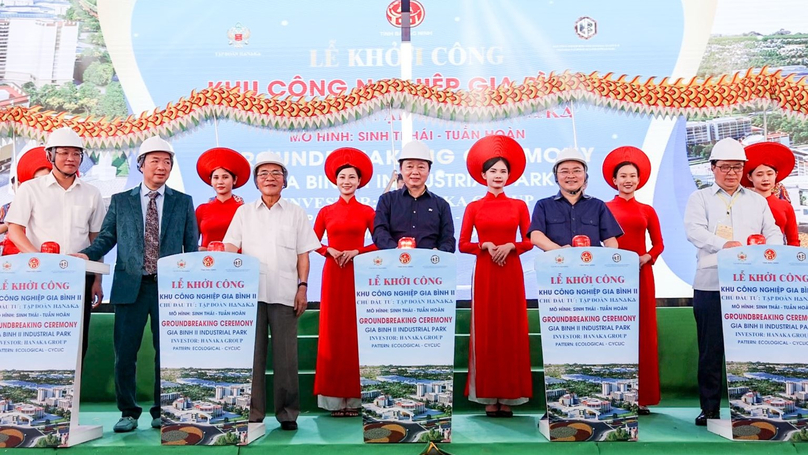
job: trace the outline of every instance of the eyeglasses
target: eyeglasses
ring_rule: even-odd
[[[264,180],[270,177],[274,179],[278,179],[283,177],[283,171],[274,170],[272,171],[262,171],[257,174],[257,178],[263,180]]]
[[[744,167],[743,165],[722,165],[720,166],[715,166],[723,173],[731,173],[729,172],[739,173],[743,171]]]
[[[83,152],[72,152],[56,151],[55,154],[60,157],[64,158],[68,158],[81,159],[83,156]]]
[[[580,169],[577,169],[573,170],[562,170],[558,172],[559,175],[564,176],[572,175],[579,176],[584,174],[584,170]]]

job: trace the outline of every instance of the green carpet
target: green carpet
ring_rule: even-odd
[[[652,415],[640,418],[640,443],[550,443],[538,432],[537,423],[543,409],[543,374],[537,309],[529,309],[531,355],[534,383],[534,399],[516,409],[518,415],[512,419],[490,419],[482,416],[482,406],[468,401],[462,394],[467,373],[469,309],[458,309],[455,357],[455,386],[453,429],[453,443],[440,445],[451,454],[532,453],[538,450],[568,454],[651,453],[664,454],[685,452],[689,455],[712,454],[790,454],[808,455],[808,444],[795,444],[788,442],[732,442],[710,433],[703,427],[694,427],[693,420],[698,413],[696,378],[697,347],[692,307],[658,308],[659,344],[662,401]],[[234,455],[240,452],[291,454],[309,455],[319,453],[334,455],[359,453],[420,454],[425,444],[363,444],[360,419],[335,419],[318,411],[312,391],[320,311],[306,311],[299,324],[299,340],[301,400],[302,415],[299,420],[300,429],[296,432],[281,432],[273,416],[267,416],[267,436],[246,447],[206,447],[202,449],[222,455]],[[124,455],[144,452],[159,445],[159,433],[149,428],[148,413],[142,417],[138,431],[127,434],[115,434],[111,430],[119,415],[114,406],[112,335],[112,314],[93,314],[91,328],[91,339],[82,387],[81,419],[83,424],[104,425],[104,438],[71,449],[94,455]],[[145,404],[150,400],[153,357],[147,328],[138,362],[139,399]],[[188,455],[199,450],[191,447],[171,447],[166,449],[176,454]],[[270,401],[272,382],[271,359],[268,359],[267,386]],[[31,452],[54,450],[50,449],[26,449]],[[0,455],[5,455],[9,450],[0,449]]]
[[[451,454],[532,453],[536,451],[570,454],[642,453],[646,454],[685,453],[689,455],[706,454],[808,454],[808,444],[795,444],[788,442],[733,442],[711,433],[704,427],[696,427],[692,420],[698,412],[695,408],[655,407],[652,415],[640,417],[640,441],[636,443],[549,443],[537,429],[539,414],[516,415],[513,419],[493,419],[477,414],[461,414],[453,416],[453,443],[439,445]],[[303,454],[326,453],[333,455],[353,453],[418,454],[426,444],[363,444],[362,439],[361,421],[358,417],[337,419],[321,413],[305,413],[299,417],[299,430],[295,432],[282,431],[271,416],[266,419],[267,435],[246,447],[205,447],[204,451],[211,451],[221,455],[243,453]],[[119,435],[111,431],[119,416],[113,404],[90,403],[81,406],[81,424],[104,425],[104,437],[70,449],[74,451],[103,454],[143,453],[159,446],[159,432],[149,427],[150,419],[147,413],[141,417],[139,430]],[[166,451],[184,454],[196,449],[189,447],[166,447]],[[50,451],[54,449],[28,449],[28,451]]]

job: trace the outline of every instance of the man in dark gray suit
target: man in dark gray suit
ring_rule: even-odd
[[[136,402],[136,361],[147,318],[150,320],[155,356],[154,403],[150,410],[153,428],[161,427],[160,389],[158,292],[157,281],[157,258],[197,250],[198,232],[192,198],[165,185],[173,167],[174,153],[170,144],[155,135],[142,143],[137,156],[138,168],[143,175],[143,183],[135,188],[113,195],[110,206],[97,238],[77,256],[92,260],[99,260],[117,244],[118,249],[110,300],[115,309],[114,337],[115,365],[114,372],[117,404],[122,416],[114,427],[114,432],[127,432],[136,429],[142,410]]]

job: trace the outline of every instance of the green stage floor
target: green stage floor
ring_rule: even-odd
[[[440,445],[442,449],[452,454],[536,453],[591,454],[633,453],[652,454],[737,454],[808,455],[808,444],[795,444],[788,442],[731,442],[692,423],[699,410],[692,407],[655,407],[652,415],[640,417],[640,443],[549,443],[539,432],[537,425],[540,414],[518,415],[511,419],[494,419],[475,414],[456,414],[453,418],[453,443]],[[425,448],[425,444],[366,444],[362,443],[361,418],[334,418],[320,413],[305,413],[298,418],[299,430],[295,432],[281,431],[273,417],[266,418],[267,435],[246,447],[168,447],[161,449],[179,454],[198,454],[203,451],[237,455],[242,452],[309,455],[323,453],[334,455],[361,453],[376,454],[418,454]],[[139,429],[131,433],[117,434],[111,430],[119,415],[113,404],[89,403],[81,405],[81,424],[104,426],[104,437],[70,449],[58,449],[90,453],[94,455],[113,455],[144,454],[159,448],[159,433],[149,427],[150,419],[147,412],[141,417]],[[18,449],[18,452],[50,452],[55,449]],[[0,454],[8,454],[11,450],[5,449]]]

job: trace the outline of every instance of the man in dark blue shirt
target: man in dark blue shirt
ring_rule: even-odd
[[[448,203],[442,198],[427,190],[426,185],[432,163],[430,150],[424,142],[412,141],[404,146],[399,158],[399,163],[405,186],[398,190],[387,192],[380,197],[377,204],[373,236],[374,243],[380,249],[392,249],[397,247],[399,239],[403,237],[414,237],[417,248],[434,249],[449,252],[455,252],[454,226],[451,210]]]
[[[618,247],[616,237],[622,235],[623,231],[603,201],[583,194],[588,178],[586,160],[576,149],[568,148],[559,153],[553,172],[560,191],[556,195],[537,201],[534,209],[529,231],[531,242],[545,251],[571,246],[573,236],[584,235],[589,237],[592,246]]]

